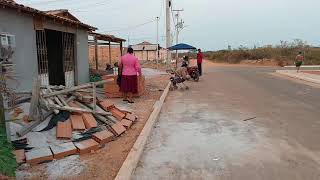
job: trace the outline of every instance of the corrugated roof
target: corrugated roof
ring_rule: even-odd
[[[40,10],[19,4],[11,0],[0,0],[0,4],[2,7],[3,8],[7,8],[16,9],[17,11],[33,15],[34,16],[36,15],[41,16],[52,19],[59,20],[64,21],[62,22],[67,22],[66,25],[67,23],[71,24],[84,28],[88,30],[96,30],[98,29],[94,27],[83,23],[82,22],[73,20],[63,17],[48,13],[45,12]]]
[[[57,10],[53,10],[43,11],[47,14],[55,15],[58,16],[72,20],[76,21],[81,22],[80,20],[73,15],[66,9],[55,9]]]
[[[149,42],[145,41],[136,45],[155,45]]]
[[[101,34],[93,32],[89,32],[89,35],[92,36],[96,37],[98,39],[96,40],[101,40],[113,42],[118,42],[118,43],[126,41],[125,39],[119,38],[112,35],[105,34]]]
[[[157,45],[153,44],[147,45],[141,45],[137,44],[139,45],[134,45],[130,46],[132,47],[134,51],[156,51],[157,49]]]

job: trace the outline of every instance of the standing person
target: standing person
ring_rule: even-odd
[[[299,73],[301,65],[302,65],[304,61],[304,57],[302,53],[303,52],[298,52],[300,53],[296,56],[295,60],[296,60],[295,64],[297,69],[297,73]]]
[[[197,59],[197,63],[200,76],[202,76],[202,69],[203,55],[200,48],[199,50],[198,48]]]
[[[124,98],[123,100],[128,102],[130,103],[134,103],[133,98],[133,94],[138,93],[138,76],[142,75],[141,71],[141,67],[138,58],[133,55],[133,50],[130,46],[127,51],[128,53],[123,56],[122,56],[120,61],[119,66],[121,77],[119,84],[120,84],[120,91],[124,94]]]

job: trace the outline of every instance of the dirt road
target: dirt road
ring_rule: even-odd
[[[263,67],[230,66],[208,65],[204,75],[199,83],[189,83],[190,91],[173,91],[168,97],[158,122],[148,143],[134,175],[134,179],[179,179],[252,180],[299,180],[303,179],[314,180],[320,180],[320,89],[271,75],[274,68]]]

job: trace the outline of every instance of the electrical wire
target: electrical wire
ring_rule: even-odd
[[[138,24],[133,26],[129,26],[124,28],[114,29],[116,30],[102,31],[101,33],[113,32],[117,32],[122,31],[135,29],[142,26],[155,22],[157,20],[150,20],[152,21],[148,21],[144,23]]]
[[[52,3],[55,3],[65,1],[67,0],[49,0],[45,1],[41,0],[43,1],[35,2],[29,2],[31,1],[27,2],[26,1],[26,5],[36,5],[47,4],[50,3],[48,4]],[[69,1],[71,0],[68,0]]]
[[[73,8],[68,9],[75,12],[76,12],[82,9],[88,9],[94,7],[100,6],[103,5],[110,4],[112,0],[102,0],[104,1],[100,1],[96,2],[83,5]],[[66,1],[64,0],[49,0],[47,1],[41,1],[41,2],[26,4],[29,6],[40,5],[44,3],[48,4],[53,3],[65,3],[62,5],[66,6],[67,5],[71,5],[72,3],[72,5],[76,2],[68,3],[62,1]]]

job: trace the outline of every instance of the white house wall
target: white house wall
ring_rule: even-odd
[[[20,13],[15,10],[7,9],[1,9],[0,14],[0,33],[5,32],[16,36],[16,46],[15,51],[13,57],[13,63],[16,64],[15,69],[18,81],[8,80],[9,87],[16,89],[18,91],[28,91],[32,90],[32,85],[33,79],[37,77],[38,73],[38,62],[37,58],[36,37],[36,31],[34,30],[33,17],[24,13]],[[75,69],[75,84],[79,84],[89,82],[89,73],[88,50],[88,34],[86,30],[71,28],[66,26],[62,26],[48,22],[44,22],[44,28],[60,31],[74,33],[75,35],[75,62],[76,60]]]
[[[19,91],[27,91],[32,89],[33,78],[37,76],[38,72],[38,68],[36,44],[36,34],[34,29],[33,18],[30,16],[19,13],[15,10],[8,9],[4,8],[1,8],[0,13],[0,32],[6,32],[10,34],[15,35],[16,44],[15,51],[13,57],[13,63],[16,64],[15,69],[18,81],[11,81],[13,80],[8,81],[9,87],[17,89]]]
[[[76,73],[77,75],[75,80],[76,84],[80,84],[89,82],[89,63],[88,56],[89,58],[88,49],[88,34],[86,30],[77,30],[76,35],[76,49],[75,54],[76,54],[75,58],[76,64]]]

